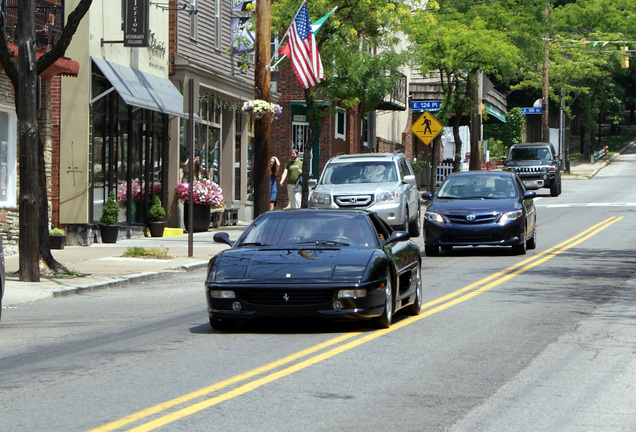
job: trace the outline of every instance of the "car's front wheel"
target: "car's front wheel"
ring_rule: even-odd
[[[418,207],[415,218],[409,221],[409,225],[408,229],[410,236],[414,238],[419,236],[421,232],[421,217],[420,208]]]
[[[376,327],[382,329],[391,327],[393,312],[393,298],[391,277],[391,273],[388,269],[387,271],[385,289],[385,301],[383,314],[373,320]]]
[[[421,263],[418,263],[415,274],[416,279],[415,296],[415,301],[406,308],[406,313],[414,316],[420,314],[422,306],[423,288],[422,280],[421,275]]]
[[[526,229],[525,226],[521,235],[522,239],[523,239],[520,243],[512,245],[512,249],[514,254],[518,255],[522,255],[526,254],[527,249],[526,234]]]

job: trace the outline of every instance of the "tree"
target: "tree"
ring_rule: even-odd
[[[384,96],[390,93],[399,77],[399,66],[405,64],[405,57],[392,51],[399,42],[398,33],[404,20],[408,19],[412,10],[424,3],[420,0],[414,0],[403,2],[388,2],[384,0],[368,0],[364,2],[329,0],[318,0],[311,2],[310,15],[314,21],[338,7],[316,35],[318,48],[321,56],[326,79],[314,87],[305,91],[309,131],[307,143],[312,143],[316,140],[320,123],[324,117],[332,113],[333,106],[338,105],[347,108],[355,108],[359,118],[363,118],[368,112],[375,109]],[[281,0],[272,5],[272,34],[282,37],[302,2],[297,0]],[[307,207],[309,164],[309,157],[303,160],[303,181],[302,206]],[[317,104],[318,100],[328,101],[332,106]]]
[[[19,150],[20,182],[19,209],[19,263],[20,281],[35,282],[40,281],[39,268],[40,257],[44,260],[50,268],[56,269],[63,267],[52,258],[48,233],[48,206],[44,165],[44,144],[39,137],[36,108],[36,77],[50,66],[65,53],[79,24],[91,5],[92,0],[81,0],[69,16],[59,39],[49,51],[36,60],[35,30],[35,0],[21,0],[18,4],[18,20],[19,24],[18,45],[18,63],[14,57],[15,53],[9,50],[4,33],[0,31],[0,63],[16,91],[15,103],[19,126],[18,146]]]
[[[423,11],[416,12],[407,30],[412,44],[414,63],[418,65],[423,75],[437,77],[440,81],[444,95],[438,117],[442,124],[452,126],[456,149],[454,164],[454,171],[459,171],[461,161],[460,157],[462,144],[459,131],[463,116],[474,111],[475,107],[472,96],[480,73],[501,79],[515,74],[519,69],[522,59],[519,48],[513,43],[517,33],[509,32],[506,27],[511,21],[511,14],[498,1],[495,6],[483,5],[478,6],[473,2],[451,1],[440,1],[430,6],[440,7],[432,10],[430,15]],[[480,156],[478,148],[471,148],[471,168],[479,164]],[[439,154],[438,141],[433,143],[433,154]],[[434,165],[431,172],[435,172]]]

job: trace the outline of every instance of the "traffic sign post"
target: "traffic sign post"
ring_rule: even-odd
[[[429,145],[432,140],[443,130],[443,126],[435,118],[430,112],[426,111],[415,121],[411,128],[412,132],[426,145]]]

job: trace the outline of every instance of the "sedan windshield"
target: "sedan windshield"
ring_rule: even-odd
[[[504,199],[516,196],[516,189],[511,178],[506,178],[494,176],[449,176],[440,188],[438,194],[438,198],[449,199]]]
[[[327,166],[322,176],[321,183],[325,185],[338,184],[371,183],[396,182],[398,179],[395,163],[391,162],[382,162],[372,161],[368,162],[334,163]]]
[[[333,214],[313,214],[313,212],[307,212],[307,217],[300,217],[296,214],[290,216],[274,212],[260,219],[247,229],[237,246],[311,246],[360,247],[366,248],[373,247],[377,244],[377,236],[374,229],[365,216],[361,215],[343,214],[339,212],[329,212]]]

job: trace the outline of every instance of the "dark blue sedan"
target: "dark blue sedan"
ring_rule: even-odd
[[[452,173],[442,184],[436,194],[423,193],[421,197],[429,202],[424,215],[424,238],[426,255],[437,256],[440,249],[449,251],[456,246],[511,246],[515,254],[525,254],[527,249],[534,249],[536,245],[536,211],[533,200],[537,194],[533,191],[527,191],[519,178],[514,174],[507,172],[481,171]]]
[[[212,328],[225,328],[238,321],[261,317],[315,317],[329,319],[372,319],[377,327],[384,328],[391,326],[393,314],[401,309],[412,315],[419,315],[422,303],[421,258],[420,250],[405,231],[393,231],[389,225],[375,213],[363,210],[304,210],[269,211],[257,217],[236,242],[230,241],[227,233],[216,233],[214,239],[232,246],[210,260],[206,282],[206,297],[210,322]]]

